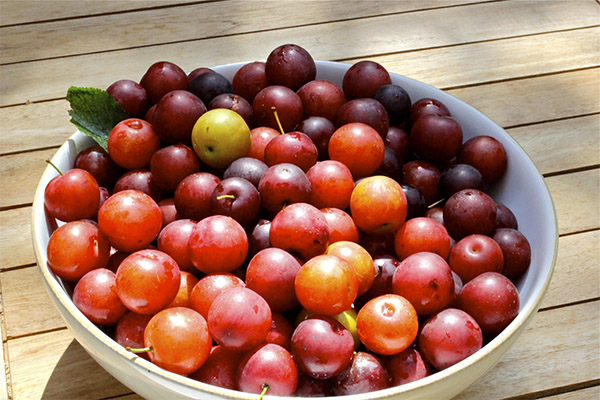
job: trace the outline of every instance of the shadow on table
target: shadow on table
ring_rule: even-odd
[[[53,371],[44,389],[42,399],[48,400],[53,399],[61,400],[72,399],[97,399],[130,394],[131,390],[124,386],[103,369],[100,365],[95,362],[77,341],[74,338],[63,353],[59,361]]]

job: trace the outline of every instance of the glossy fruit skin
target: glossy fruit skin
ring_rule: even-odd
[[[460,124],[452,117],[436,115],[427,115],[416,120],[411,129],[410,140],[412,149],[419,159],[425,160],[437,165],[445,165],[452,159],[457,156],[461,148],[463,141],[463,134]]]
[[[218,295],[213,301],[210,307],[207,320],[210,333],[214,340],[219,344],[231,349],[243,351],[252,349],[264,342],[271,328],[272,314],[268,303],[259,295],[250,289],[238,286],[227,290]]]
[[[201,278],[194,286],[190,295],[190,307],[197,311],[207,320],[211,304],[218,295],[227,290],[234,287],[244,287],[246,286],[245,282],[236,276],[230,273],[211,273]]]
[[[343,210],[347,209],[350,204],[350,199],[354,186],[354,182],[351,171],[342,163],[334,160],[326,160],[318,162],[307,171],[307,176],[311,184],[311,191],[309,197],[309,203],[320,209],[323,208],[334,207]]]
[[[251,104],[247,100],[240,96],[236,94],[228,93],[223,93],[213,98],[207,106],[208,110],[219,108],[226,108],[236,112],[242,116],[242,117],[248,125],[251,125],[253,120],[253,112]]]
[[[405,121],[408,117],[410,113],[411,103],[411,98],[407,91],[403,88],[397,85],[392,84],[388,84],[380,87],[374,94],[374,99],[380,102],[385,108],[390,120],[390,124],[396,125]]]
[[[302,132],[294,131],[273,138],[265,147],[264,152],[264,160],[267,165],[271,166],[282,163],[290,163],[299,166],[305,173],[317,162],[318,156],[318,151],[312,140]]]
[[[324,253],[327,247],[329,240],[329,228],[324,216],[318,209],[311,205],[306,203],[295,203],[287,206],[277,213],[271,223],[270,232],[269,236],[271,245],[285,250],[289,252],[293,255],[297,255],[303,260],[308,260],[313,257]]]
[[[273,312],[281,312],[289,310],[300,304],[296,296],[294,283],[297,274],[302,266],[298,260],[289,253],[284,250],[274,247],[261,250],[249,261],[246,273],[246,281],[247,287],[253,290],[263,297],[268,303]]]
[[[454,298],[455,290],[452,272],[446,261],[437,254],[429,252],[419,252],[411,255],[403,260],[395,271],[392,281],[393,292],[406,298],[414,307],[418,315],[430,315],[438,312],[446,308]]]
[[[47,248],[48,261],[48,265],[51,270],[62,279],[72,281],[76,281],[93,269],[105,267],[108,263],[110,252],[110,245],[107,238],[98,228],[96,224],[90,221],[81,220],[69,222],[63,225],[53,232],[49,240]]]
[[[196,221],[189,219],[179,219],[170,223],[163,227],[157,239],[157,248],[171,256],[175,260],[182,271],[193,272],[197,272],[189,257],[188,247],[189,237],[196,223]]]
[[[507,155],[503,145],[496,139],[489,136],[482,135],[473,137],[466,141],[463,145],[458,157],[458,162],[471,165],[480,171],[486,184],[491,184],[499,180],[503,175],[507,167]]]
[[[438,100],[430,98],[422,98],[414,102],[411,106],[410,114],[409,119],[410,125],[414,124],[419,118],[425,115],[437,115],[450,116],[450,113],[448,109],[443,103]]]
[[[436,369],[442,370],[451,366],[463,360],[477,351],[482,347],[483,340],[481,330],[475,319],[463,311],[453,308],[448,308],[430,317],[423,325],[419,334],[418,341],[419,348],[423,357]]]
[[[151,347],[152,351],[148,352],[151,361],[160,367],[172,372],[183,375],[187,375],[199,369],[209,356],[212,343],[208,330],[206,320],[198,313],[191,309],[183,307],[173,307],[159,312],[149,321],[144,334],[144,343],[146,347]]]
[[[309,136],[317,148],[319,161],[329,160],[328,147],[329,141],[336,129],[336,128],[332,121],[323,117],[316,116],[312,116],[303,120],[296,126],[295,130],[302,132]]]
[[[62,175],[57,176],[49,182],[44,191],[44,207],[53,217],[62,221],[67,222],[83,219],[93,218],[97,213],[100,202],[100,191],[99,186],[95,178],[86,170],[76,168],[67,171]]]
[[[147,169],[134,169],[126,172],[118,179],[113,188],[113,194],[126,190],[135,190],[147,194],[156,202],[161,201],[165,193],[156,185],[152,172]]]
[[[357,296],[364,294],[371,286],[374,282],[376,270],[374,264],[373,259],[369,253],[361,246],[355,242],[345,241],[339,241],[329,245],[325,253],[325,254],[337,256],[347,261],[355,270],[358,281],[358,287]]]
[[[329,237],[329,245],[339,241],[349,241],[357,243],[359,242],[359,233],[358,228],[349,214],[339,208],[329,207],[320,210],[324,215],[328,225],[330,234]]]
[[[512,282],[506,277],[496,272],[486,272],[474,278],[464,285],[458,297],[458,307],[473,317],[478,323],[483,333],[497,334],[507,327],[518,314],[520,303],[518,290]]]
[[[188,376],[191,378],[209,384],[228,389],[237,390],[237,378],[239,365],[245,353],[232,350],[219,345],[212,347],[210,355],[200,368]]]
[[[477,276],[485,272],[502,272],[504,261],[502,250],[498,243],[488,236],[478,234],[474,234],[466,237],[458,241],[453,247],[448,258],[448,262],[453,271],[459,275],[464,283],[466,283]]]
[[[187,90],[197,96],[201,100],[203,104],[208,105],[216,96],[226,93],[233,93],[233,88],[231,82],[221,74],[213,71],[209,71],[196,76],[190,81]]]
[[[153,115],[152,124],[155,131],[163,143],[170,144],[176,144],[178,143],[189,144],[193,127],[199,117],[207,111],[206,105],[195,95],[186,90],[174,90],[164,95],[157,104]]]
[[[220,183],[221,179],[215,175],[207,172],[197,172],[183,178],[177,186],[174,193],[174,203],[177,210],[183,217],[197,221],[202,220],[210,215],[210,198],[216,186]]]
[[[395,294],[387,294],[375,298],[366,303],[361,309],[358,314],[357,323],[357,332],[362,343],[370,350],[378,354],[385,355],[390,355],[398,353],[404,350],[415,340],[418,330],[418,320],[416,311],[410,302],[403,297]]]
[[[139,84],[145,89],[148,96],[149,104],[155,104],[167,93],[173,90],[183,90],[188,88],[188,77],[186,74],[180,67],[173,63],[165,61],[161,61],[151,65],[142,77]]]
[[[120,122],[113,128],[109,134],[107,144],[109,154],[115,163],[121,167],[129,170],[149,167],[152,155],[160,149],[160,139],[151,124],[144,120],[135,118],[130,118]]]
[[[459,164],[461,163],[450,166],[441,172],[438,183],[438,188],[441,196],[448,198],[453,194],[464,189],[476,189],[481,191],[485,191],[485,184],[481,173],[475,168],[467,164]]]
[[[105,268],[99,268],[86,273],[78,282],[73,291],[73,302],[82,313],[94,324],[105,326],[111,326],[116,324],[123,315],[127,312],[127,308],[121,303],[117,294],[116,285],[116,277],[113,272]]]
[[[395,246],[396,254],[401,261],[409,256],[419,252],[429,252],[436,253],[444,259],[448,257],[450,250],[450,238],[444,226],[440,223],[430,218],[424,217],[418,217],[406,221],[395,234]]]
[[[115,327],[114,340],[123,347],[138,348],[144,348],[144,332],[147,325],[153,315],[147,315],[135,313],[131,311],[127,311],[118,321]],[[139,353],[139,356],[148,360],[150,359],[147,353]]]
[[[341,162],[346,165],[351,172],[355,179],[368,176],[379,168],[384,159],[385,149],[383,140],[376,130],[367,125],[360,122],[353,122],[342,126],[335,131],[331,137],[328,146],[328,152],[331,159]]]
[[[219,215],[215,215],[200,220],[193,229],[189,239],[188,245],[190,258],[195,267],[200,271],[205,273],[222,272],[230,272],[238,268],[245,260],[248,250],[248,240],[245,232],[242,226],[231,217]]]
[[[158,236],[162,226],[162,215],[158,204],[147,194],[134,190],[125,190],[114,194],[105,201],[98,213],[98,225],[100,229],[108,238],[111,245],[117,249],[126,252],[131,252],[145,248]]]
[[[140,250],[131,254],[122,261],[117,270],[116,277],[117,293],[121,301],[129,310],[141,314],[154,314],[166,307],[176,296],[180,287],[180,271],[175,261],[165,253],[157,250],[147,249],[149,250]]]
[[[298,371],[290,353],[284,348],[276,344],[268,343],[254,350],[241,361],[238,373],[238,389],[244,392],[260,394],[266,384],[269,388],[268,391],[270,395],[279,396],[292,396],[296,389],[298,381]]]
[[[358,289],[358,280],[354,268],[345,260],[333,255],[318,255],[306,262],[298,272],[295,279],[295,290],[297,298],[304,308],[313,314],[333,316],[349,309],[356,297]]]
[[[311,185],[310,181],[302,169],[294,164],[286,163],[281,163],[268,168],[260,179],[258,187],[261,198],[261,204],[263,209],[270,213],[275,214],[288,205],[295,203],[303,203],[308,201],[311,190]]]
[[[352,193],[350,201],[350,208],[351,214],[357,226],[364,232],[376,235],[381,235],[390,234],[396,231],[405,221],[407,213],[407,200],[400,184],[387,176],[371,176],[363,179],[357,183]]]
[[[475,189],[465,189],[455,193],[449,198],[444,206],[443,211],[444,224],[450,235],[458,240],[470,234],[478,234],[487,235],[491,233],[496,225],[496,203],[490,196],[483,192]]]
[[[115,82],[109,86],[106,90],[116,101],[120,103],[125,112],[127,112],[132,117],[143,118],[148,108],[148,97],[145,89],[135,81],[124,79]]]
[[[255,220],[259,213],[261,205],[260,195],[256,187],[246,179],[237,177],[224,178],[214,189],[210,199],[210,204],[211,214],[230,216],[245,227]]]
[[[289,351],[290,350],[291,338],[294,329],[291,324],[286,317],[284,317],[282,313],[273,312],[272,315],[271,329],[267,335],[266,340],[267,343],[272,343],[277,344]]]
[[[531,248],[528,240],[523,234],[515,229],[509,228],[501,228],[495,230],[492,237],[499,245],[502,250],[504,261],[502,270],[502,274],[514,281],[525,273],[529,266],[531,261]]]
[[[386,370],[379,359],[371,353],[363,352],[358,352],[354,354],[351,364],[343,371],[334,378],[332,383],[334,394],[339,395],[350,395],[370,392],[384,389],[388,387],[388,375]]]
[[[340,127],[346,124],[360,122],[372,127],[373,129],[377,131],[382,138],[385,138],[389,128],[389,120],[388,115],[383,105],[376,100],[369,98],[358,98],[344,103],[339,109],[335,119],[336,124]]]
[[[191,293],[196,284],[199,280],[196,276],[191,273],[184,271],[180,270],[180,286],[178,291],[175,297],[167,306],[167,308],[176,307],[183,307],[192,308],[190,299],[191,297]]]
[[[305,118],[316,116],[325,118],[331,121],[335,120],[338,110],[346,101],[343,91],[339,86],[332,82],[327,80],[313,80],[308,82],[298,89],[297,93],[302,100]]]
[[[433,164],[423,160],[413,160],[403,164],[403,173],[402,184],[409,184],[415,186],[422,194],[425,198],[425,200],[428,205],[433,203],[439,199],[439,192],[438,187],[440,175],[439,169]]]
[[[265,126],[259,126],[251,129],[251,143],[250,148],[246,156],[249,157],[254,158],[262,162],[265,162],[264,150],[267,145],[272,139],[281,135],[281,132],[273,128]]]
[[[389,387],[397,386],[415,381],[423,378],[431,374],[431,369],[415,346],[411,346],[403,351],[394,355],[383,358],[383,362],[388,372],[389,380]]]
[[[387,70],[381,65],[373,61],[366,60],[355,63],[351,66],[344,75],[343,80],[342,87],[346,97],[349,100],[360,98],[372,98],[377,90],[384,85],[391,84],[391,78]]]
[[[330,317],[313,317],[303,321],[295,328],[291,341],[291,352],[299,369],[310,377],[320,379],[327,379],[337,375],[351,363],[354,351],[354,341],[350,332],[343,327],[341,323]]]
[[[249,102],[251,103],[258,92],[268,86],[268,83],[265,72],[265,62],[259,61],[255,61],[244,65],[236,72],[232,80],[232,85],[235,93],[245,98]]]
[[[246,155],[250,148],[251,138],[250,129],[242,117],[234,111],[227,109],[213,109],[203,114],[195,123],[192,130],[192,143],[194,150],[201,160],[211,167],[218,169],[225,169],[235,160]]]
[[[264,162],[252,157],[243,157],[236,160],[223,172],[223,179],[235,177],[244,178],[253,184],[257,189],[261,178],[268,168],[268,167]]]
[[[261,90],[254,98],[252,103],[253,109],[254,126],[264,126],[279,130],[279,128],[273,112],[273,107],[276,109],[284,132],[291,132],[295,127],[303,118],[303,110],[302,101],[295,91],[285,86],[279,85],[270,85]]]
[[[113,161],[105,150],[100,145],[95,145],[85,149],[78,153],[74,163],[74,167],[86,170],[95,178],[99,186],[111,189],[118,177],[122,175],[124,171]]]
[[[315,79],[316,73],[316,65],[311,55],[303,48],[294,44],[285,44],[272,50],[267,59],[265,65],[265,74],[270,85],[283,85],[293,90],[297,90],[306,83]]]

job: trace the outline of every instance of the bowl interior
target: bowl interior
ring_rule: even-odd
[[[519,221],[519,229],[529,240],[532,252],[531,265],[526,273],[517,283],[521,299],[521,309],[519,315],[505,330],[478,352],[467,359],[447,369],[415,382],[362,396],[342,396],[348,399],[385,398],[396,397],[422,390],[432,385],[441,385],[455,374],[468,372],[474,377],[450,393],[458,393],[493,365],[534,315],[549,284],[555,262],[557,250],[557,221],[551,197],[542,177],[527,154],[504,130],[483,114],[453,96],[420,82],[395,74],[390,74],[393,82],[407,90],[413,101],[426,97],[436,98],[444,103],[463,129],[464,140],[477,135],[488,135],[497,139],[505,146],[508,156],[507,170],[502,180],[489,190],[493,198],[511,209]],[[115,362],[130,362],[134,376],[144,384],[175,388],[177,393],[187,393],[182,397],[193,398],[242,398],[253,399],[257,396],[213,387],[162,370],[150,363],[126,351],[118,345],[101,330],[89,322],[73,304],[66,286],[47,267],[46,247],[50,236],[58,225],[55,220],[46,216],[44,209],[44,188],[57,173],[49,166],[42,176],[35,195],[32,214],[32,230],[35,254],[49,294],[74,334],[88,352],[97,359],[104,353],[109,352],[114,357],[103,366],[112,373],[110,366]],[[62,170],[72,168],[77,153],[95,142],[78,131],[61,147],[53,158],[53,162]],[[340,63],[317,61],[317,79],[328,79],[341,86],[343,75],[350,65]],[[212,68],[231,80],[236,71],[246,63],[236,63]],[[494,359],[491,364],[482,362],[493,355]],[[82,340],[82,333],[89,334],[89,340]],[[485,369],[477,368],[478,364],[485,365]]]

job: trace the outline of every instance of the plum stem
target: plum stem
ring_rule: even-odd
[[[258,400],[262,400],[264,396],[268,390],[269,389],[269,385],[267,384],[263,384],[263,389],[258,398],[256,399]]]
[[[428,209],[430,209],[440,204],[446,199],[442,198],[428,206]]]
[[[281,133],[281,134],[285,134],[284,130],[283,129],[277,112],[276,107],[272,106],[271,109],[273,111],[274,115],[275,118],[278,126]]]
[[[153,351],[153,349],[152,347],[140,348],[136,348],[126,347],[125,349],[135,354],[149,352]]]
[[[216,196],[216,200],[229,199],[235,200],[237,198],[234,195],[230,194],[224,194],[217,197]]]
[[[62,177],[63,175],[63,174],[61,170],[51,161],[49,159],[45,160],[48,164],[50,164]]]

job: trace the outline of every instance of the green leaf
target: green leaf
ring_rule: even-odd
[[[71,118],[70,122],[74,124],[82,133],[93,138],[104,150],[108,151],[107,144],[109,134],[115,125],[119,122],[130,117],[122,107],[109,93],[104,90],[95,88],[69,87],[66,98],[71,107],[69,114]]]

